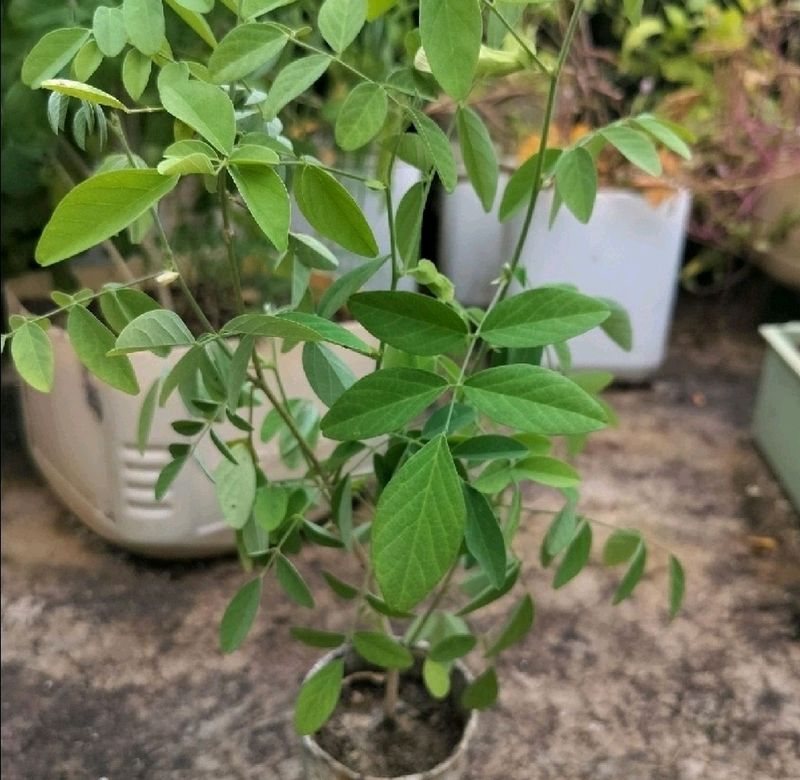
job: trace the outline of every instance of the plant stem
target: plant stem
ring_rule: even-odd
[[[236,254],[235,238],[230,215],[229,201],[226,174],[223,170],[218,175],[218,195],[223,221],[223,240],[226,246],[228,263],[231,276],[236,309],[240,313],[244,312],[244,307],[239,266]]]
[[[544,74],[552,78],[552,73],[542,61],[538,57],[534,49],[530,46],[529,42],[522,38],[512,25],[494,3],[489,0],[483,0],[484,3],[512,36],[531,58],[531,59]]]
[[[406,641],[407,646],[413,646],[421,634],[426,624],[440,604],[446,594],[452,579],[458,567],[458,561],[448,570],[448,571],[437,592],[434,596],[425,612],[413,631]]]
[[[383,704],[384,718],[389,721],[394,721],[396,717],[396,713],[399,696],[399,691],[400,671],[397,669],[388,669],[386,674],[385,689]]]

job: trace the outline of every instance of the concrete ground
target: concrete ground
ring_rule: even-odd
[[[555,593],[535,561],[544,519],[526,517],[517,550],[532,562],[525,581],[537,601],[537,625],[524,643],[502,656],[500,705],[484,714],[471,754],[470,780],[797,780],[800,776],[800,539],[796,516],[751,443],[749,425],[762,349],[753,332],[764,298],[741,292],[724,304],[686,299],[680,304],[668,362],[652,384],[610,392],[621,426],[595,437],[582,457],[584,512],[601,523],[640,528],[653,543],[647,576],[633,599],[615,608],[609,604],[618,577],[594,562],[579,578]],[[287,631],[298,614],[273,587],[266,593],[264,611],[244,648],[225,658],[215,649],[218,618],[242,578],[235,559],[173,564],[154,563],[111,548],[83,527],[56,503],[26,459],[11,415],[4,416],[2,508],[2,774],[4,780],[252,778],[299,780],[302,771],[289,717],[297,683],[316,655],[290,642]],[[665,554],[657,542],[681,556],[689,579],[685,612],[670,626],[666,619]],[[329,551],[309,551],[301,565],[316,584],[322,567],[348,573]],[[322,595],[316,617],[330,629],[346,627],[347,617]]]

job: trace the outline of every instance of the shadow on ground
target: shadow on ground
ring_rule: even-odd
[[[753,333],[761,299],[741,295],[721,309],[689,300],[681,304],[667,365],[649,386],[613,389],[609,399],[620,416],[620,427],[595,437],[582,457],[584,512],[598,521],[596,549],[604,536],[604,524],[640,528],[650,540],[678,553],[687,569],[689,591],[683,616],[669,626],[666,617],[665,551],[653,544],[646,578],[631,601],[610,607],[617,576],[595,564],[562,590],[554,592],[536,562],[545,519],[534,514],[526,518],[517,549],[531,564],[525,583],[537,599],[537,630],[501,659],[501,705],[482,716],[481,732],[472,749],[470,780],[796,780],[800,775],[800,546],[796,516],[751,444],[749,425],[762,349]],[[289,714],[296,686],[315,654],[290,643],[287,628],[301,617],[273,587],[264,596],[265,609],[249,641],[239,653],[225,657],[216,650],[217,620],[242,578],[234,559],[175,564],[155,564],[111,548],[85,529],[55,502],[27,461],[12,415],[4,414],[2,510],[3,550],[2,776],[7,780],[262,778],[296,780],[302,775]],[[330,553],[310,551],[300,565],[318,585],[322,567],[348,574]],[[321,598],[315,619],[330,629],[346,628],[350,611]],[[530,495],[536,505],[554,505],[552,495]]]

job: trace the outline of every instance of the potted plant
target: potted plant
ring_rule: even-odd
[[[162,263],[156,281],[197,303],[159,216],[183,178],[203,177],[217,198],[217,215],[237,311],[215,326],[198,302],[194,327],[174,310],[151,303],[138,312],[121,286],[59,296],[54,312],[18,315],[3,339],[23,380],[41,391],[52,387],[54,356],[47,325],[64,313],[73,350],[89,372],[116,389],[135,390],[137,356],[182,351],[154,391],[165,402],[180,394],[183,403],[156,487],[163,494],[211,438],[217,463],[204,462],[223,519],[234,532],[247,579],[224,611],[219,630],[220,649],[230,653],[244,641],[258,613],[264,580],[272,577],[301,608],[314,607],[313,593],[295,562],[309,544],[335,548],[362,564],[361,582],[350,583],[326,573],[325,582],[353,611],[352,631],[342,635],[298,624],[291,633],[299,642],[331,651],[312,669],[300,688],[294,715],[309,778],[362,777],[458,778],[478,711],[493,704],[498,694],[497,665],[503,650],[524,639],[534,624],[534,602],[520,574],[525,562],[514,548],[515,533],[525,513],[522,488],[531,485],[554,491],[560,504],[541,543],[540,564],[555,567],[554,587],[566,586],[586,564],[592,548],[592,522],[580,512],[578,472],[558,454],[608,423],[610,412],[597,396],[607,376],[569,374],[563,344],[615,316],[608,304],[560,284],[518,290],[525,238],[547,175],[549,112],[542,125],[542,147],[527,173],[525,223],[486,309],[465,308],[454,300],[452,284],[429,263],[417,260],[420,216],[434,176],[450,191],[456,186],[456,165],[449,137],[424,111],[431,91],[440,89],[458,102],[471,179],[480,193],[498,176],[487,131],[467,106],[479,72],[485,13],[506,20],[496,5],[475,0],[426,0],[405,6],[419,11],[419,31],[409,40],[409,60],[423,48],[433,74],[421,81],[375,81],[348,64],[358,81],[337,119],[337,131],[366,145],[385,127],[393,127],[391,163],[373,187],[385,193],[390,257],[380,258],[373,229],[340,179],[344,173],[308,156],[301,156],[265,131],[239,129],[242,104],[258,105],[266,126],[332,64],[345,65],[349,43],[393,4],[327,0],[305,19],[326,44],[309,43],[307,28],[246,19],[247,3],[224,2],[225,30],[207,61],[186,63],[166,44],[160,0],[124,0],[119,30],[157,69],[157,99],[142,108],[82,82],[55,78],[69,56],[51,40],[28,56],[38,63],[31,85],[99,105],[130,159],[128,167],[95,174],[72,189],[55,209],[36,248],[39,263],[51,266],[113,236],[149,213],[159,232]],[[233,213],[249,213],[279,253],[292,247],[290,190],[299,209],[318,233],[366,260],[331,284],[316,304],[305,294],[269,310],[249,306],[242,289]],[[590,139],[559,152],[554,172],[559,195],[568,209],[583,215],[595,198],[596,179]],[[139,166],[125,130],[125,119],[143,109],[174,117],[181,138],[165,147],[157,167]],[[639,531],[616,528],[603,547],[604,564],[625,567],[613,601],[628,599],[645,572],[649,549]],[[316,421],[301,413],[280,379],[284,368],[263,343],[282,351],[300,349],[306,382],[326,409],[318,430],[335,448],[327,452],[318,446]],[[277,436],[290,444],[301,471],[290,475],[272,472],[258,457],[259,441]],[[422,179],[396,205],[392,202],[393,161],[401,151],[423,165]],[[572,5],[559,59],[548,70],[550,105],[583,10],[580,0]],[[506,620],[484,632],[468,623],[480,609],[506,596],[512,603]],[[681,564],[670,555],[668,606],[674,616],[684,596]],[[386,262],[391,270],[388,290],[363,291],[364,284]],[[361,377],[332,351],[337,347],[370,359]],[[168,2],[203,31],[199,3]],[[292,252],[320,263],[327,253],[306,240]],[[345,306],[368,335],[362,337],[335,320]],[[431,294],[398,290],[398,282],[409,274]],[[540,365],[552,346],[562,359],[561,371]],[[292,52],[279,68],[270,68],[278,49]],[[253,99],[253,72],[269,84]],[[672,139],[670,128],[654,121],[652,133]]]

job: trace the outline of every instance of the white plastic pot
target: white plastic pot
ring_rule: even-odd
[[[55,356],[55,380],[52,392],[44,395],[22,383],[20,389],[24,427],[30,454],[53,492],[88,526],[109,541],[145,555],[174,558],[211,555],[231,550],[235,545],[233,532],[222,520],[213,485],[196,462],[188,461],[161,502],[154,498],[154,486],[160,470],[170,459],[167,447],[180,439],[170,427],[171,422],[188,416],[176,392],[163,408],[157,407],[147,448],[142,455],[136,446],[138,418],[144,391],[186,352],[175,348],[165,360],[149,353],[134,353],[130,357],[143,393],[131,397],[100,382],[80,364],[64,329],[54,325],[48,330]],[[324,409],[307,382],[302,366],[300,346],[279,357],[281,375],[289,397],[311,399]],[[23,277],[6,285],[6,299],[9,313],[24,312],[20,299],[42,290],[41,275],[33,282]],[[260,446],[258,453],[262,467],[271,480],[296,476],[281,463],[275,441]],[[332,347],[357,375],[363,375],[373,367],[373,360],[346,350]],[[203,462],[213,468],[221,458],[211,442],[205,439],[196,451]],[[325,457],[336,444],[321,438],[318,455]],[[346,325],[366,341],[372,338],[356,323]],[[241,436],[233,427],[218,426],[219,435]]]
[[[636,190],[600,189],[590,223],[582,225],[563,207],[551,230],[548,225],[553,193],[549,189],[541,194],[521,260],[531,286],[552,283],[571,283],[587,294],[615,299],[629,312],[633,331],[633,351],[625,352],[598,330],[569,341],[575,369],[604,369],[622,378],[636,380],[648,377],[664,362],[691,203],[691,193],[681,190],[655,206]],[[501,226],[493,214],[486,215],[468,183],[459,183],[455,193],[444,202],[439,258],[442,269],[455,283],[458,299],[467,304],[487,305],[494,291],[491,283],[511,256],[522,225],[523,214]]]
[[[390,778],[367,775],[354,771],[341,763],[324,750],[312,735],[303,737],[301,744],[305,780],[462,780],[468,769],[468,747],[477,729],[478,713],[472,709],[466,716],[466,720],[461,738],[449,757],[434,767],[418,773]],[[348,675],[364,671],[382,671],[365,661],[349,646],[332,651],[322,657],[309,671],[306,680],[334,659],[344,657],[345,663],[345,683]],[[457,701],[465,687],[473,678],[466,666],[459,660],[453,664],[451,675],[451,696]],[[420,673],[422,658],[421,652],[415,650],[416,664],[413,670],[403,674]]]

